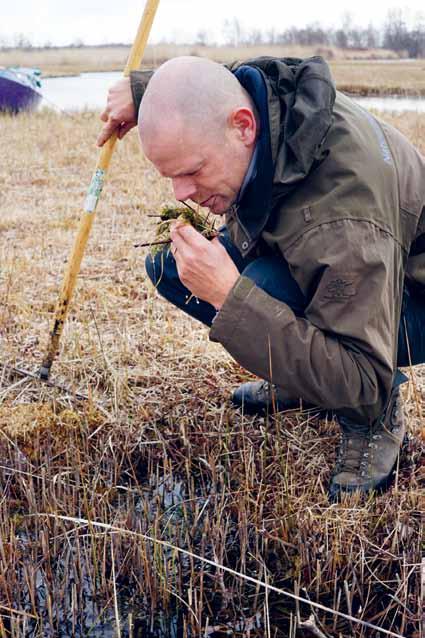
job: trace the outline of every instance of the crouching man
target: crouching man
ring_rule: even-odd
[[[160,293],[174,304],[210,327],[210,339],[219,342],[240,364],[264,380],[244,384],[233,393],[232,402],[250,412],[261,412],[274,405],[281,410],[303,403],[334,412],[341,428],[341,445],[329,492],[333,498],[342,492],[379,490],[387,487],[406,431],[399,385],[406,379],[396,367],[425,362],[425,160],[399,132],[383,123],[336,90],[325,61],[318,57],[304,60],[261,58],[228,68],[202,58],[183,57],[168,61],[154,73],[136,73],[110,90],[99,145],[115,131],[122,137],[138,121],[142,150],[162,175],[171,178],[177,200],[191,200],[226,219],[218,238],[208,241],[191,227],[177,223],[172,230],[172,249],[146,261],[147,272]]]

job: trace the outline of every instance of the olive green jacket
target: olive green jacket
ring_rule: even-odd
[[[246,277],[239,278],[213,322],[209,338],[219,342],[243,367],[279,386],[282,396],[290,399],[300,397],[309,402],[370,423],[381,414],[388,400],[396,368],[398,331],[405,278],[424,295],[425,287],[425,160],[398,131],[374,117],[351,100],[335,90],[322,60],[318,58],[302,61],[260,58],[243,63],[259,68],[267,85],[271,145],[274,169],[270,210],[257,212],[265,222],[259,237],[253,237],[235,209],[225,218],[232,239],[243,255],[264,244],[283,255],[308,302],[304,318],[297,317],[287,305],[269,295]],[[142,75],[131,80],[137,105],[143,91]]]

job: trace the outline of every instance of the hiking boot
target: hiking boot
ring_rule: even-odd
[[[282,398],[278,387],[264,380],[253,382],[245,382],[232,393],[231,400],[236,407],[240,407],[245,414],[258,414],[271,413],[289,410],[299,410],[318,409],[311,405],[306,403],[301,400],[290,400]]]
[[[337,458],[335,472],[331,480],[329,495],[332,500],[337,500],[342,493],[353,492],[357,490],[366,494],[372,491],[384,491],[390,484],[394,474],[398,457],[405,435],[405,420],[399,386],[392,391],[389,403],[383,415],[370,427],[364,424],[356,423],[342,417],[338,419],[341,430],[341,440]]]

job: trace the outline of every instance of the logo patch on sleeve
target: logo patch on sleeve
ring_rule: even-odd
[[[349,300],[351,297],[355,296],[356,292],[353,280],[348,278],[339,277],[328,282],[325,288],[324,298],[328,300],[337,301],[341,301],[341,302]]]

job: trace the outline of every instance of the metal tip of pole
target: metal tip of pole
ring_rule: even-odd
[[[41,366],[39,373],[39,376],[41,380],[46,381],[48,380],[50,372],[50,368],[46,366]]]

